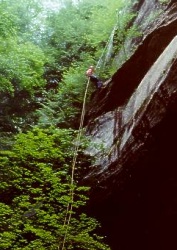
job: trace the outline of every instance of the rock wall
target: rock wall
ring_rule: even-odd
[[[172,101],[176,96],[175,73],[175,69],[177,54],[177,4],[171,1],[164,10],[160,16],[151,23],[151,33],[147,25],[147,32],[145,32],[141,42],[137,44],[137,48],[133,55],[122,66],[112,77],[104,88],[97,92],[92,101],[92,105],[87,113],[87,134],[91,139],[94,145],[88,149],[88,153],[96,157],[95,166],[92,166],[89,175],[85,178],[94,180],[94,176],[103,175],[99,177],[102,180],[113,174],[120,171],[125,162],[130,158],[125,155],[130,152],[137,152],[140,147],[145,144],[151,129],[162,120],[168,109]],[[144,16],[150,13],[148,8],[152,8],[152,3],[159,10],[160,6],[154,3],[158,1],[139,1],[139,14],[135,20],[135,23],[142,21],[143,11],[145,12]],[[140,137],[141,130],[141,143],[136,139]],[[109,174],[109,167],[111,170]]]
[[[88,153],[95,157],[95,161],[88,171],[87,175],[83,179],[83,183],[91,186],[89,210],[91,214],[98,217],[103,222],[103,229],[113,250],[138,249],[177,249],[177,244],[175,237],[177,230],[177,184],[177,159],[176,154],[177,122],[177,1],[168,1],[168,5],[161,5],[159,1],[137,1],[135,8],[139,8],[138,15],[134,21],[141,26],[143,33],[142,37],[127,43],[127,47],[136,45],[136,49],[130,57],[108,81],[106,86],[95,95],[92,101],[92,105],[87,114],[87,134],[93,142],[91,147],[87,149]],[[155,19],[147,20],[152,12],[158,14]]]

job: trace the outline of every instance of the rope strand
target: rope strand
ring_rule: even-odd
[[[64,226],[66,226],[66,229],[62,244],[61,250],[64,250],[65,245],[67,237],[68,231],[69,226],[72,214],[74,198],[74,189],[73,187],[74,181],[75,165],[76,167],[77,158],[79,147],[80,142],[82,133],[83,126],[85,114],[86,99],[89,85],[90,81],[90,77],[87,82],[87,83],[84,96],[82,110],[80,121],[79,130],[76,140],[76,144],[74,150],[74,154],[72,164],[71,182],[70,185],[71,185],[70,194],[71,200],[72,201],[68,202],[65,219],[64,220]],[[58,250],[60,250],[60,244],[58,247]]]

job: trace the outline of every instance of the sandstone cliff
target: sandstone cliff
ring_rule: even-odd
[[[91,193],[90,211],[94,211],[93,214],[101,219],[112,250],[139,249],[177,249],[177,244],[175,237],[177,230],[177,159],[176,155],[177,127],[177,2],[173,0],[165,4],[154,0],[138,0],[134,7],[139,12],[134,21],[142,30],[142,36],[131,41],[126,41],[126,50],[130,51],[132,46],[136,48],[129,58],[118,70],[107,83],[107,85],[94,96],[91,106],[87,114],[87,134],[95,145],[102,145],[98,147],[91,146],[87,152],[97,158],[82,182],[91,186]],[[121,52],[115,60],[121,59]]]

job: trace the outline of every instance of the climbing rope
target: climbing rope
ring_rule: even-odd
[[[80,120],[79,131],[77,135],[76,142],[74,150],[74,154],[72,164],[71,181],[70,186],[71,184],[70,193],[71,201],[69,202],[68,203],[66,211],[66,215],[64,221],[64,227],[66,227],[66,228],[62,244],[61,249],[62,250],[64,250],[65,245],[67,237],[69,224],[70,224],[73,207],[74,197],[74,186],[73,188],[74,180],[74,176],[77,159],[78,152],[79,148],[80,141],[81,139],[83,126],[85,114],[86,99],[89,85],[90,81],[90,78],[88,78],[83,101],[82,111]],[[60,244],[58,247],[58,250],[60,250]]]

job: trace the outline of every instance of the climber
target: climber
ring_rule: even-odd
[[[102,86],[102,82],[94,73],[94,67],[92,66],[90,66],[86,72],[86,76],[90,78],[90,81],[94,83],[96,85],[97,89],[101,88]]]

